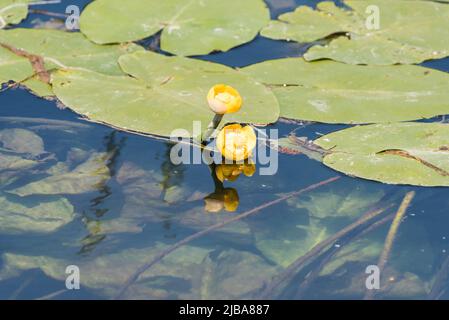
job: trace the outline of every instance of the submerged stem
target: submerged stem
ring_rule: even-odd
[[[332,236],[321,242],[315,246],[307,253],[296,260],[291,264],[277,277],[270,282],[261,294],[259,298],[265,299],[269,298],[275,289],[283,282],[291,277],[295,272],[299,270],[308,262],[314,257],[321,252],[326,248],[335,243],[336,241],[355,229],[371,220],[380,215],[393,205],[389,205],[382,208],[377,208],[370,211],[364,215],[357,221],[347,226]]]
[[[384,247],[379,259],[378,262],[379,273],[381,274],[385,267],[390,255],[396,236],[398,230],[404,216],[409,206],[415,195],[415,191],[409,191],[405,196],[399,208],[391,225],[386,238]],[[375,295],[374,290],[368,290],[364,298],[365,300],[369,300],[373,299]]]
[[[339,176],[335,176],[326,180],[313,184],[307,187],[294,192],[289,193],[276,199],[249,210],[233,217],[211,226],[205,229],[191,235],[177,242],[157,255],[152,259],[137,269],[127,280],[120,290],[115,299],[120,299],[131,285],[147,270],[160,261],[166,256],[182,246],[213,231],[221,228],[231,223],[242,219],[252,215],[260,211],[261,210],[279,203],[301,194],[315,189],[333,182],[341,178]]]

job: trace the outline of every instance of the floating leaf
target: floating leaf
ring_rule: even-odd
[[[225,116],[225,121],[264,124],[276,122],[279,112],[277,100],[270,90],[246,75],[225,66],[187,58],[169,57],[150,52],[138,52],[133,54],[122,56],[119,60],[122,69],[133,77],[111,76],[85,70],[62,70],[54,73],[52,79],[53,89],[58,98],[66,105],[76,112],[85,116],[91,120],[104,123],[127,130],[150,134],[170,136],[174,129],[186,129],[182,136],[192,136],[193,121],[200,121],[204,131],[214,115],[209,109],[206,99],[208,90],[217,83],[225,83],[236,87],[244,98],[244,106],[240,112]]]
[[[103,46],[97,45],[92,43],[79,33],[56,30],[32,29],[14,29],[12,30],[0,30],[0,43],[12,48],[18,49],[30,54],[42,57],[45,63],[47,70],[54,68],[66,67],[83,68],[111,75],[118,75],[123,74],[117,62],[118,57],[125,53],[129,53],[144,49],[136,44],[130,44]],[[10,49],[0,46],[0,82],[3,83],[12,80],[16,82],[20,82],[25,80],[24,85],[28,84],[34,92],[42,96],[48,96],[50,91],[49,86],[43,83],[42,84],[36,83],[37,80],[31,77],[37,71],[33,69],[29,60],[12,52]]]
[[[74,219],[74,211],[73,207],[67,199],[63,198],[52,198],[35,200],[21,199],[18,201],[5,196],[0,193],[0,233],[7,234],[16,234],[32,232],[43,233],[53,232],[62,226],[70,222]]]
[[[11,80],[16,82],[21,81],[33,74],[33,70],[30,62],[25,58],[17,55],[13,53],[9,50],[0,46],[0,84],[6,83]],[[0,32],[5,32],[3,31],[0,30]]]
[[[293,40],[300,42],[311,42],[333,35],[335,39],[327,45],[321,46],[313,46],[304,56],[308,61],[326,58],[351,64],[389,65],[398,63],[405,64],[419,63],[431,59],[437,59],[449,56],[449,5],[430,1],[388,0],[356,1],[348,0],[343,2],[351,9],[340,8],[330,1],[318,3],[316,11],[306,6],[302,6],[292,12],[281,15],[278,20],[272,22],[260,32],[264,36],[275,39]],[[371,24],[372,6],[378,7],[380,22],[379,29],[372,28]]]
[[[331,61],[321,61],[310,63],[301,58],[288,58],[268,61],[247,67],[242,70],[256,79],[272,88],[278,99],[281,109],[281,117],[329,123],[374,123],[402,121],[433,117],[439,115],[449,114],[449,74],[442,72],[417,66],[402,65],[398,66],[354,66]]]
[[[2,29],[8,25],[13,24],[18,24],[27,17],[28,13],[28,4],[31,0],[0,0],[0,29]]]
[[[146,38],[162,30],[161,41],[162,50],[185,56],[207,54],[216,50],[226,51],[234,47],[250,41],[256,36],[259,31],[269,20],[269,11],[265,4],[262,0],[224,0],[166,0],[162,2],[158,0],[128,0],[125,6],[121,0],[97,0],[88,5],[81,15],[80,21],[81,31],[90,39],[98,44],[127,42]]]
[[[449,186],[449,125],[436,123],[396,123],[394,124],[380,124],[354,127],[329,134],[322,137],[315,141],[316,144],[328,150],[329,154],[324,157],[324,164],[336,170],[350,175],[391,184],[405,184],[425,186]]]
[[[66,165],[57,164],[55,169],[47,171],[52,175],[37,181],[33,182],[21,187],[7,191],[10,193],[22,196],[26,196],[35,194],[44,195],[71,194],[78,194],[97,190],[105,181],[109,179],[109,169],[107,166],[108,155],[104,153],[89,153],[87,160],[70,170],[71,163],[69,159]]]

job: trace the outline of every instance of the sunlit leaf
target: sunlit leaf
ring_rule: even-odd
[[[281,116],[288,118],[329,123],[373,123],[402,121],[429,118],[439,115],[449,114],[449,74],[422,67],[405,65],[401,66],[354,66],[331,61],[320,61],[309,63],[300,58],[288,58],[268,61],[243,68],[244,72],[272,88],[278,99],[281,110]]]
[[[148,37],[162,30],[161,41],[162,50],[185,56],[207,54],[216,50],[226,51],[234,47],[252,40],[263,26],[269,21],[269,11],[262,0],[224,0],[166,0],[162,1],[154,0],[128,0],[124,6],[121,0],[96,0],[86,7],[81,16],[80,22],[81,30],[88,38],[97,43],[117,43],[138,40]]]
[[[42,57],[45,63],[47,70],[63,67],[85,68],[94,71],[112,75],[118,75],[123,74],[117,62],[118,57],[126,53],[143,50],[140,46],[130,44],[102,46],[94,44],[85,38],[82,34],[74,32],[66,32],[58,30],[30,29],[14,29],[10,30],[0,30],[0,44],[4,44],[12,48],[23,50],[27,53]],[[48,96],[51,91],[47,83],[38,84],[35,78],[29,80],[36,72],[32,67],[29,59],[18,55],[9,49],[0,46],[0,82],[3,83],[12,80],[17,82],[21,82],[25,80],[24,85],[30,84],[30,88],[36,93],[41,96]]]
[[[443,58],[449,55],[449,45],[447,41],[449,34],[449,5],[430,1],[386,0],[360,1],[347,0],[343,2],[350,8],[337,7],[333,2],[328,1],[319,3],[316,10],[303,5],[292,12],[281,15],[278,20],[273,21],[260,33],[264,36],[275,39],[291,40],[301,42],[312,42],[332,35],[336,37],[329,44],[313,46],[304,56],[308,61],[327,58],[351,64],[389,65],[398,63],[407,64],[419,63],[426,60]],[[373,22],[373,7],[378,8],[379,18],[379,29]]]
[[[28,13],[28,3],[32,0],[0,0],[0,29],[12,24],[18,24],[27,17]]]
[[[206,98],[208,90],[217,83],[224,83],[237,87],[244,100],[244,105],[240,112],[224,116],[224,122],[238,122],[264,124],[276,122],[279,110],[276,99],[270,90],[246,75],[225,66],[187,58],[169,57],[150,52],[140,52],[123,56],[119,60],[122,69],[133,77],[111,76],[85,70],[62,70],[53,74],[52,81],[54,91],[59,99],[74,111],[85,116],[91,120],[104,123],[127,130],[150,134],[170,136],[174,129],[186,129],[182,136],[192,136],[193,121],[200,121],[204,131],[214,115],[209,109]]]
[[[349,175],[391,184],[405,184],[425,186],[449,186],[449,125],[437,123],[397,123],[393,124],[380,124],[364,126],[359,126],[335,132],[324,136],[315,141],[316,144],[328,150],[329,154],[324,157],[324,164],[334,169]]]

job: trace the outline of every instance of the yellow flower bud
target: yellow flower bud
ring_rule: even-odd
[[[222,183],[226,180],[231,182],[236,180],[242,172],[246,177],[251,177],[255,173],[256,167],[254,163],[245,163],[243,164],[220,164],[216,166],[215,171],[217,177]]]
[[[217,114],[223,115],[224,114],[237,112],[240,108],[242,104],[242,99],[238,91],[231,87],[223,84],[219,84],[211,88],[207,96],[208,103],[210,108]]]
[[[230,160],[237,161],[241,161],[246,159],[250,157],[257,143],[257,138],[255,134],[254,129],[250,126],[245,126],[243,127],[239,124],[232,124],[224,127],[219,133],[216,140],[216,144],[218,149],[225,158]]]

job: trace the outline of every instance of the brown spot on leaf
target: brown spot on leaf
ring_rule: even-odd
[[[414,160],[419,162],[423,165],[435,171],[440,175],[449,177],[449,172],[443,169],[438,167],[427,161],[411,154],[404,150],[396,149],[387,149],[389,150],[384,150],[377,153],[377,154],[382,155],[386,154],[390,155],[394,155]]]
[[[6,44],[0,43],[0,45],[4,48],[21,57],[25,58],[29,60],[34,72],[42,82],[49,84],[50,82],[50,76],[48,71],[46,70],[44,61],[43,57],[29,53],[24,50],[16,48]]]

